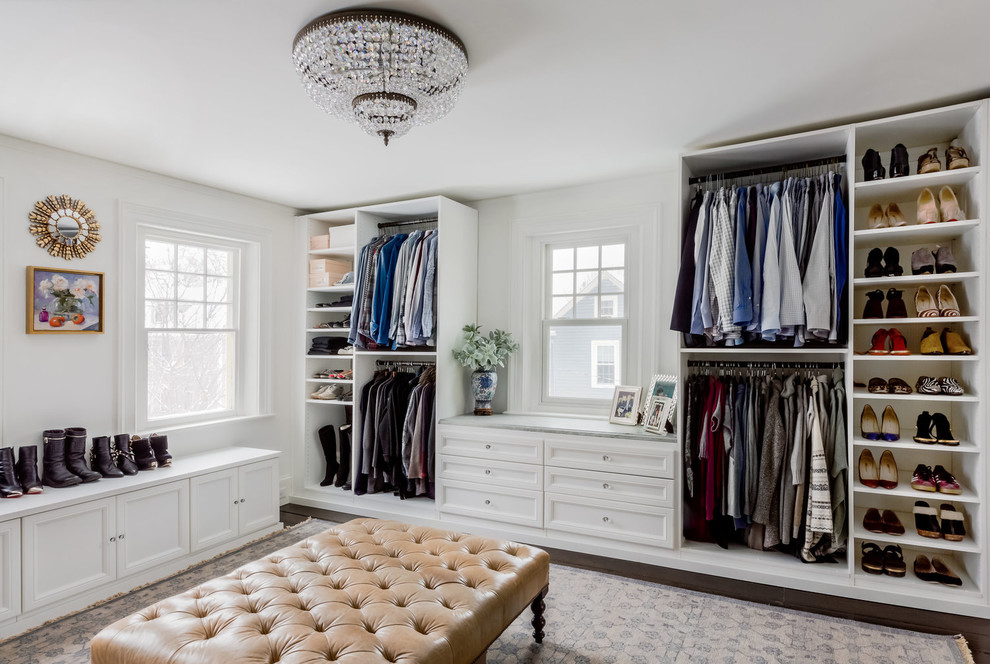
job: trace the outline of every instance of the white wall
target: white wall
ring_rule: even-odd
[[[513,312],[526,294],[513,292],[507,271],[512,264],[512,225],[524,219],[529,224],[559,224],[560,219],[570,214],[583,217],[598,213],[607,218],[610,211],[634,208],[652,208],[656,210],[655,251],[656,263],[644,270],[646,299],[653,303],[652,324],[647,328],[655,331],[648,348],[643,349],[644,366],[640,368],[640,380],[646,385],[653,373],[676,373],[678,338],[668,327],[679,254],[678,238],[681,221],[679,217],[680,196],[676,163],[670,169],[640,176],[521,195],[477,201],[469,204],[479,210],[479,322],[488,330],[496,328],[508,329],[519,339],[520,330],[512,328]],[[500,371],[499,386],[494,406],[497,413],[506,409],[510,381],[507,374],[524,369],[510,362],[506,370]]]
[[[133,324],[133,311],[120,311],[119,299],[122,276],[119,263],[120,204],[129,203],[266,230],[271,233],[273,274],[264,275],[262,281],[273,290],[270,367],[295,367],[293,349],[298,350],[290,299],[279,295],[294,292],[293,272],[288,268],[297,258],[292,252],[292,219],[295,212],[290,208],[7,137],[0,137],[0,219],[3,231],[0,258],[3,313],[0,358],[0,445],[13,446],[40,442],[43,429],[83,426],[91,436],[121,433],[129,417],[119,405],[119,374],[133,370],[133,359],[120,356],[121,326]],[[105,272],[105,335],[29,335],[25,333],[25,268],[29,265]],[[296,418],[298,409],[292,407],[293,377],[283,370],[272,370],[272,415],[263,418],[168,431],[170,448],[177,460],[194,451],[236,444],[289,451],[290,443],[298,439]],[[88,204],[101,224],[102,241],[88,257],[68,261],[51,257],[28,232],[28,214],[35,202],[51,194],[67,194]],[[287,453],[282,460],[283,475],[290,466]]]

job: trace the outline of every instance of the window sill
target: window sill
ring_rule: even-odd
[[[154,424],[149,424],[144,427],[149,430],[154,430],[159,433],[163,433],[176,432],[220,425],[232,424],[275,417],[275,413],[264,413],[260,414],[228,417],[203,421],[162,426],[156,428]]]

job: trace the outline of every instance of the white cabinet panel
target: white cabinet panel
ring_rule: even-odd
[[[25,612],[114,580],[116,576],[116,498],[105,498],[22,518],[24,586],[22,595]]]
[[[16,519],[0,523],[0,622],[13,618],[20,612],[21,597],[21,554],[20,521]]]
[[[243,466],[239,470],[238,485],[239,531],[241,535],[279,522],[279,484],[277,459]]]
[[[473,459],[464,457],[441,455],[438,459],[438,477],[446,479],[491,484],[507,487],[515,487],[540,491],[543,486],[542,465]]]
[[[599,498],[605,500],[616,500],[654,506],[673,507],[674,480],[592,471],[546,466],[545,471],[545,490],[549,492],[565,493],[573,495]]]
[[[190,480],[191,523],[191,551],[198,551],[237,537],[239,530],[239,497],[237,489],[238,469],[230,469],[195,477]]]
[[[438,483],[438,493],[437,498],[441,512],[471,516],[529,526],[542,527],[542,492],[456,482],[442,481]]]
[[[546,440],[545,465],[552,466],[587,469],[673,479],[675,450],[673,446],[649,443],[637,444],[631,441],[620,441],[612,439],[601,438],[590,442],[579,440]]]
[[[548,532],[557,532],[568,535],[578,533],[619,541],[633,542],[669,548],[673,548],[673,509],[663,508],[547,493],[545,514]]]
[[[121,577],[146,569],[189,553],[189,487],[187,479],[117,496],[117,574]]]
[[[466,433],[454,432],[445,432],[441,434],[438,453],[484,459],[540,464],[543,460],[543,439],[524,435],[510,435],[502,433],[494,434],[486,430]]]

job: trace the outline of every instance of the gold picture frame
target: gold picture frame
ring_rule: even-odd
[[[104,273],[88,271],[28,266],[26,277],[26,333],[31,334],[104,334]]]

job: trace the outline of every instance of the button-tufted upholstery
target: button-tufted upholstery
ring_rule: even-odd
[[[316,535],[190,590],[154,604],[105,628],[91,640],[91,655],[93,664],[206,664],[234,662],[238,664],[303,664],[333,662],[344,664],[471,664],[548,585],[549,559],[547,552],[520,544],[391,521],[356,519]]]

